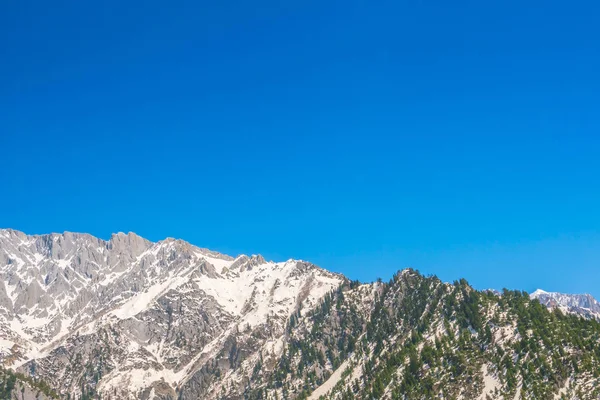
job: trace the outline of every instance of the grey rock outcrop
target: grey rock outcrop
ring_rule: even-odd
[[[133,233],[116,233],[106,241],[87,234],[70,233],[29,236],[19,231],[0,230],[0,361],[3,365],[47,382],[64,394],[100,393],[103,398],[133,399],[142,398],[166,399],[185,398],[219,398],[222,387],[243,389],[243,377],[261,358],[278,357],[283,348],[286,325],[290,316],[300,308],[309,310],[345,279],[308,263],[291,260],[278,263],[266,261],[262,256],[241,256],[234,258],[171,238],[153,243]]]

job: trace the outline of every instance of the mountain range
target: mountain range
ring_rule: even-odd
[[[5,228],[0,231],[0,364],[0,398],[137,399],[342,399],[349,398],[464,399],[597,398],[600,394],[600,304],[589,295],[566,295],[538,290],[530,296],[521,291],[477,292],[464,280],[448,284],[410,269],[398,272],[389,282],[360,283],[301,260],[271,262],[258,255],[232,257],[171,238],[153,243],[133,233],[117,233],[106,241],[87,234],[74,233],[31,235]]]
[[[550,308],[559,308],[564,312],[577,314],[589,318],[600,319],[600,303],[592,296],[588,294],[566,294],[554,292],[548,292],[538,289],[530,295],[531,298],[539,300],[543,304]]]

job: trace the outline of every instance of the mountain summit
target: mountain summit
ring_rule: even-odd
[[[135,397],[143,393],[172,391],[177,387],[184,391],[199,384],[206,369],[216,368],[213,362],[221,354],[232,354],[228,362],[235,367],[243,359],[261,349],[276,356],[283,343],[282,336],[289,317],[302,308],[313,309],[325,294],[338,287],[344,278],[302,261],[270,262],[259,256],[239,256],[235,258],[197,247],[181,240],[169,239],[153,243],[133,233],[114,233],[108,242],[86,234],[70,233],[29,236],[15,230],[0,230],[0,269],[3,283],[0,287],[0,356],[5,366],[33,371],[33,376],[45,376],[69,393],[79,393],[88,383],[102,393],[124,390]],[[71,356],[74,351],[79,355],[75,361]],[[92,364],[94,372],[85,367]]]
[[[541,303],[550,308],[558,308],[565,312],[577,314],[589,318],[594,318],[600,320],[600,303],[592,296],[588,294],[568,294],[553,292],[548,292],[538,289],[534,292],[530,294],[531,298],[539,300]]]
[[[30,236],[16,230],[0,230],[0,363],[0,396],[12,397],[18,389],[22,399],[227,399],[231,400],[304,399],[455,399],[594,399],[600,397],[600,322],[572,315],[583,309],[595,314],[598,303],[591,298],[535,292],[531,297],[521,291],[475,291],[464,279],[450,284],[409,269],[398,272],[390,281],[361,284],[303,261],[272,262],[259,255],[231,257],[170,238],[154,243],[132,233],[117,233],[106,241],[87,234],[69,233]]]

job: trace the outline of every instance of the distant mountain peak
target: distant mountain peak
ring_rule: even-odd
[[[568,294],[556,292],[548,292],[541,289],[538,289],[529,295],[530,297],[539,301],[543,304],[550,308],[558,308],[565,312],[574,313],[589,318],[595,318],[600,320],[600,303],[594,297],[589,294]]]
[[[550,293],[538,288],[534,292],[530,294],[530,296],[535,297],[542,295],[548,294]]]

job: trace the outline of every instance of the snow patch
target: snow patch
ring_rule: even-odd
[[[167,281],[152,286],[148,288],[143,292],[137,294],[131,298],[115,310],[110,313],[120,319],[128,319],[147,309],[154,301],[167,291],[185,283],[188,281],[187,276],[180,276],[165,280]]]
[[[348,359],[342,363],[333,373],[326,382],[325,382],[320,386],[310,395],[309,400],[318,400],[321,396],[325,396],[328,392],[332,390],[342,377],[343,373],[350,364],[350,360]]]

